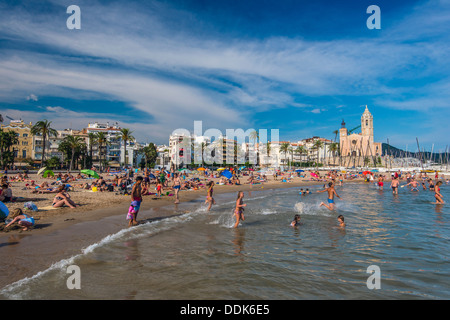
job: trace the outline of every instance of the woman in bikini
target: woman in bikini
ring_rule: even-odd
[[[243,214],[244,208],[245,206],[246,208],[246,204],[243,204],[243,200],[244,194],[242,191],[239,191],[237,195],[236,206],[234,212],[235,218],[236,216],[236,221],[234,227],[235,228],[237,228],[240,221],[240,220],[245,221],[245,218]]]
[[[65,191],[65,185],[61,185],[57,190],[57,193],[53,201],[52,205],[54,208],[63,207],[61,206],[66,205],[71,208],[75,208],[77,205],[70,199],[70,195]]]
[[[444,202],[442,194],[440,192],[440,186],[442,185],[442,181],[438,181],[434,189],[435,193],[436,204],[444,204]]]
[[[207,211],[211,211],[210,210],[213,204],[216,204],[214,199],[213,196],[213,189],[214,183],[215,182],[211,181],[206,185],[208,186],[207,197],[205,203],[209,203],[209,205]]]

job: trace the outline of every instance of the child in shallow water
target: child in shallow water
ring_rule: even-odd
[[[294,218],[290,225],[294,227],[301,225],[300,220],[301,219],[300,215],[296,214],[294,217]]]

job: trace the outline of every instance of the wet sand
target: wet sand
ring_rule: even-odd
[[[130,196],[118,195],[114,192],[90,192],[77,189],[70,193],[72,199],[81,206],[73,209],[69,208],[36,212],[32,215],[37,219],[35,228],[30,231],[13,230],[9,232],[0,232],[0,261],[2,261],[2,273],[0,277],[0,288],[26,277],[31,277],[41,271],[46,269],[56,262],[81,254],[81,250],[127,227],[126,215],[130,202]],[[193,206],[203,203],[206,197],[206,189],[188,191],[183,189],[180,193],[180,204],[174,204],[174,196],[164,196],[158,200],[154,200],[155,196],[151,195],[144,196],[138,219],[145,222],[161,219],[186,212]],[[323,185],[326,181],[314,181],[296,177],[290,182],[273,181],[273,177],[269,177],[269,181],[262,184],[224,185],[215,185],[214,194],[235,193],[240,190],[245,191],[256,191],[317,185]],[[22,190],[25,182],[13,182],[13,195],[25,198],[34,198],[40,200],[34,202],[39,208],[51,205],[54,194],[31,194],[29,190]],[[7,206],[11,209],[15,207],[23,208],[24,202],[17,202]],[[363,179],[356,179],[351,182],[361,182]]]

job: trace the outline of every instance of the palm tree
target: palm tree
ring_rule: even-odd
[[[288,143],[282,143],[280,147],[280,151],[284,153],[285,155],[285,163],[287,163],[287,159],[286,158],[288,157],[286,157],[288,150],[289,152],[290,144]]]
[[[78,149],[82,147],[84,143],[84,139],[79,136],[76,136],[70,135],[64,138],[64,139],[68,146],[71,150],[71,159],[69,169],[69,171],[73,169],[74,169],[73,166],[74,158],[76,149]]]
[[[256,156],[256,164],[258,164],[258,159],[259,159],[258,155],[259,151],[259,145],[257,148],[257,141],[259,141],[259,132],[255,130],[249,134],[249,139],[253,140],[255,146]],[[255,164],[254,165],[255,167]]]
[[[98,144],[99,154],[99,168],[101,172],[102,170],[102,161],[103,146],[106,146],[110,144],[110,143],[107,138],[107,135],[103,132],[101,131],[96,133],[96,139]]]
[[[299,145],[295,150],[296,153],[300,154],[301,157],[306,151],[306,150],[304,146]]]
[[[125,168],[127,165],[127,143],[128,141],[132,141],[136,139],[131,135],[133,132],[126,128],[124,128],[120,130],[121,132],[120,138],[124,141],[124,162]]]
[[[323,146],[323,142],[319,140],[317,140],[314,142],[313,149],[314,147],[317,151],[317,155],[316,170],[318,169],[319,159],[320,161],[319,156],[319,149]]]
[[[291,146],[288,150],[291,155],[290,169],[292,168],[293,158],[293,156],[294,150]]]
[[[31,128],[30,133],[35,136],[38,135],[42,135],[43,139],[43,146],[41,162],[41,166],[42,168],[45,158],[46,139],[52,136],[57,137],[57,133],[58,134],[56,130],[50,127],[50,126],[52,122],[45,119],[46,120],[39,121]]]
[[[329,151],[332,153],[333,157],[333,164],[335,164],[335,159],[336,153],[339,149],[339,144],[335,142],[334,142],[329,145]]]
[[[335,138],[334,141],[336,142],[337,137],[339,133],[339,130],[335,130],[334,129],[333,134],[335,134]]]
[[[93,148],[94,144],[96,144],[98,138],[96,134],[92,132],[91,132],[89,133],[88,134],[89,152],[91,159],[93,158]]]

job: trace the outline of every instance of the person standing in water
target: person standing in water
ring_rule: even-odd
[[[342,200],[340,196],[337,193],[332,182],[328,183],[328,188],[316,192],[321,193],[326,191],[327,193],[328,191],[328,205],[323,202],[321,202],[320,206],[324,206],[328,208],[330,210],[334,210],[335,203],[334,202],[334,197],[335,195],[340,199]]]
[[[440,192],[440,186],[442,185],[442,181],[438,181],[434,189],[435,193],[436,204],[442,204],[446,203],[444,202],[442,194]]]
[[[209,203],[208,209],[207,209],[209,212],[213,204],[216,204],[214,199],[213,196],[213,189],[214,183],[215,182],[211,181],[207,183],[208,189],[207,194],[207,198],[205,202],[205,203]]]
[[[394,177],[391,182],[390,188],[391,187],[393,191],[393,194],[397,195],[398,193],[398,191],[399,181],[397,177]]]
[[[129,211],[127,218],[129,220],[129,226],[136,225],[138,224],[137,220],[137,216],[139,211],[142,200],[142,183],[143,179],[141,176],[137,176],[136,181],[132,188],[131,195],[131,203]]]
[[[383,184],[384,186],[383,180],[383,176],[381,175],[379,175],[378,180],[378,184],[379,190],[383,190]]]
[[[246,204],[243,204],[244,192],[240,191],[239,191],[237,195],[236,205],[235,207],[234,214],[236,218],[236,222],[235,223],[234,228],[237,228],[240,221],[240,220],[245,221],[245,218],[243,213],[244,211],[244,207],[246,207]]]

